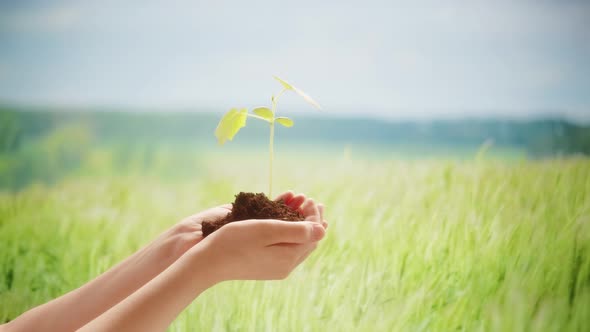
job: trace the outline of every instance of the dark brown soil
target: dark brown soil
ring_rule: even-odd
[[[202,222],[202,229],[203,237],[207,236],[227,223],[250,219],[274,219],[288,221],[302,221],[305,219],[303,215],[287,206],[283,201],[274,202],[268,199],[264,193],[248,193],[240,192],[235,198],[231,212],[225,217],[221,219]]]

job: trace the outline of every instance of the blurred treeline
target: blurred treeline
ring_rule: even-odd
[[[176,177],[195,173],[199,166],[197,151],[215,148],[214,130],[221,114],[205,113],[142,112],[29,110],[0,107],[0,188],[18,188],[35,180],[54,181],[67,174],[112,172],[117,175],[140,172]],[[514,151],[520,151],[530,158],[543,158],[576,154],[590,155],[590,127],[553,119],[530,121],[490,120],[459,120],[404,122],[390,122],[359,118],[295,117],[295,127],[277,131],[277,139],[284,145],[296,146],[303,145],[328,152],[335,147],[363,146],[383,151],[405,151],[409,154],[418,151],[427,158],[432,151],[445,151],[446,157],[453,157],[454,151],[476,150],[483,144]],[[240,133],[232,145],[241,147],[264,146],[269,136],[263,122],[251,121]]]

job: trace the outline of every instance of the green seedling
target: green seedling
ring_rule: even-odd
[[[281,84],[282,88],[277,95],[271,97],[271,108],[265,107],[260,107],[254,108],[250,114],[247,108],[232,108],[222,117],[215,131],[215,135],[220,145],[222,145],[228,140],[232,140],[239,130],[246,125],[247,118],[250,117],[264,121],[269,123],[270,129],[269,154],[269,197],[272,197],[272,190],[274,146],[274,138],[275,122],[285,127],[293,127],[294,121],[287,117],[276,117],[277,107],[277,103],[280,96],[287,91],[292,91],[299,95],[307,102],[316,108],[321,109],[320,105],[305,93],[287,82],[275,76],[272,77]]]

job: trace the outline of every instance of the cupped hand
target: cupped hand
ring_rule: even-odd
[[[185,218],[175,225],[161,236],[162,241],[168,243],[167,247],[171,248],[171,255],[178,256],[183,254],[192,247],[199,243],[203,238],[201,229],[203,220],[213,220],[225,217],[231,211],[232,205],[230,204],[225,204],[208,209]]]
[[[299,194],[295,195],[292,191],[287,191],[278,196],[275,200],[278,201],[282,200],[288,206],[292,209],[297,211],[304,215],[306,221],[320,222],[326,229],[328,225],[327,222],[324,218],[324,205],[320,203],[316,204],[312,198],[306,200],[306,196],[303,194]]]
[[[276,200],[282,200],[291,208],[300,212],[304,216],[306,221],[315,222],[319,222],[326,229],[328,228],[328,224],[324,217],[324,205],[321,203],[316,204],[312,198],[308,199],[307,200],[305,194],[299,194],[295,195],[292,191],[288,191],[278,196]],[[317,241],[315,244],[308,246],[307,251],[299,259],[296,265],[298,265],[306,259],[317,247]]]
[[[325,227],[327,225],[323,217],[323,204],[317,204],[318,212],[314,208],[314,203],[313,199],[306,200],[306,196],[303,194],[295,194],[290,190],[278,195],[275,199],[275,201],[282,201],[292,209],[298,211],[304,215],[308,221],[316,221],[321,220]],[[232,204],[224,204],[200,212],[187,217],[180,221],[175,227],[178,233],[198,233],[200,234],[202,222],[206,220],[214,220],[225,217],[232,209]]]
[[[213,265],[209,267],[219,281],[228,280],[258,280],[283,279],[315,249],[319,240],[325,236],[325,227],[322,221],[322,215],[323,207],[319,207],[313,199],[307,199],[302,195],[296,195],[288,192],[281,195],[276,199],[282,199],[286,204],[299,211],[305,216],[306,221],[295,222],[265,219],[238,221],[225,225],[202,241],[198,246],[212,258]]]

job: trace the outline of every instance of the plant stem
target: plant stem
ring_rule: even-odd
[[[270,146],[269,153],[270,151],[269,168],[269,199],[272,199],[272,182],[273,174],[272,176],[273,170],[273,158],[274,152],[273,154],[274,133],[274,121],[270,123],[270,141],[269,148]]]
[[[269,154],[269,196],[268,194],[269,199],[272,199],[272,182],[273,174],[272,176],[273,171],[274,143],[274,119],[276,118],[277,100],[286,90],[284,87],[277,95],[277,96],[272,98],[272,108],[273,118],[270,124],[270,131]]]

